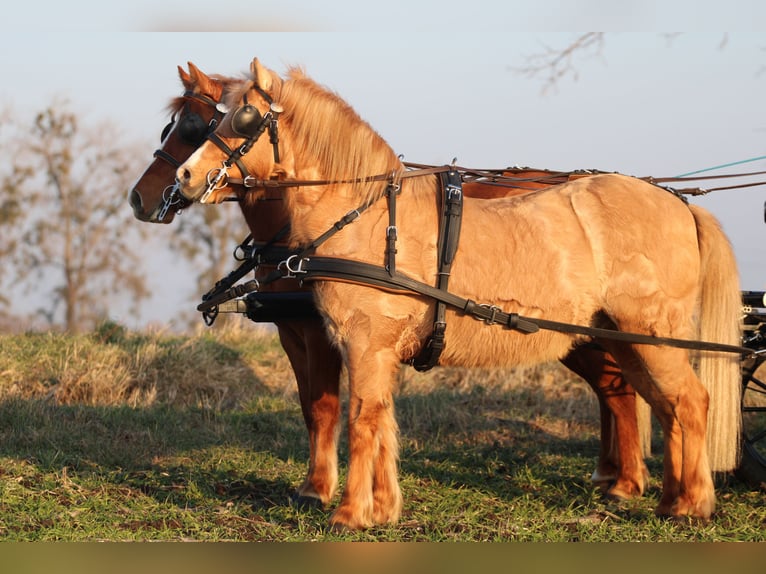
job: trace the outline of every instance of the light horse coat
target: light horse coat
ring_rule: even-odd
[[[464,198],[461,242],[452,267],[450,292],[526,316],[665,337],[696,338],[734,345],[738,344],[740,295],[733,252],[715,219],[701,208],[689,206],[668,191],[626,176],[602,174],[515,198],[483,200]],[[398,365],[414,357],[432,328],[434,302],[418,295],[404,295],[361,284],[320,279],[314,287],[316,301],[349,372],[349,470],[342,500],[330,521],[337,527],[360,528],[397,521],[400,515],[402,499],[397,477],[398,431],[392,403]],[[234,109],[246,99],[266,113],[265,92],[285,109],[280,119],[280,163],[276,165],[268,138],[261,138],[243,159],[251,173],[262,179],[347,181],[376,174],[401,174],[404,168],[392,149],[343,100],[294,69],[286,81],[253,60],[253,83],[230,99]],[[620,343],[604,338],[598,341],[615,356],[627,380],[649,402],[662,427],[665,441],[663,491],[657,514],[709,518],[716,503],[705,439],[709,396],[692,368],[688,351],[675,347]],[[389,216],[381,182],[285,187],[293,244],[307,244],[331,227],[342,215],[363,205],[371,205],[360,217],[319,247],[315,254],[383,265]],[[485,324],[452,309],[447,316],[447,343],[440,364],[485,367],[535,363],[563,358],[580,338],[552,331],[527,334]],[[402,178],[397,207],[398,233],[396,271],[432,286],[436,282],[438,225],[436,177]],[[737,356],[703,352],[700,372],[712,394],[710,447],[719,469],[736,465],[739,418],[739,372]],[[221,151],[206,142],[176,173],[186,195],[195,197],[206,184],[206,175],[225,159]],[[217,131],[234,147],[239,139],[231,129],[229,113]]]
[[[293,498],[300,504],[327,504],[333,497],[337,483],[337,430],[340,414],[338,395],[341,362],[336,350],[330,343],[321,323],[310,317],[300,319],[281,319],[276,321],[279,337],[295,373],[301,405],[309,439],[309,472]],[[642,494],[648,473],[643,461],[644,449],[649,443],[648,413],[642,408],[638,410],[634,392],[624,380],[613,359],[595,346],[580,346],[561,360],[571,370],[586,380],[598,396],[601,422],[601,439],[599,457],[592,479],[608,496],[623,499]],[[161,148],[155,152],[155,158],[132,188],[128,198],[138,220],[170,224],[183,203],[175,203],[167,194],[172,192],[175,179],[175,168],[188,158],[220,118],[217,108],[224,93],[242,84],[245,80],[205,74],[189,62],[189,73],[179,67],[179,75],[184,88],[184,95],[173,99],[169,107],[172,120],[163,132]],[[255,241],[260,244],[269,243],[287,222],[279,190],[264,201],[249,199],[250,193],[239,184],[215,194],[214,203],[234,192],[241,196],[239,204]],[[567,176],[532,170],[507,172],[508,185],[496,185],[475,181],[464,182],[462,191],[466,196],[487,198],[517,195],[553,185],[553,180],[565,180]],[[286,279],[262,287],[266,290],[292,291],[298,288],[295,281]],[[261,265],[256,276],[262,280],[272,269],[267,265]],[[167,200],[172,203],[163,211]]]

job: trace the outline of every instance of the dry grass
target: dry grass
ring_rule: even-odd
[[[74,336],[51,332],[0,336],[0,399],[42,399],[63,405],[151,407],[159,404],[180,407],[194,406],[214,410],[236,409],[265,393],[297,400],[295,378],[274,331],[231,324],[224,329],[200,330],[188,337],[162,333],[132,333],[113,323],[105,323],[92,333]],[[525,408],[541,419],[564,419],[569,424],[592,424],[597,407],[595,396],[583,382],[557,363],[538,366],[491,370],[440,368],[422,374],[403,366],[400,377],[399,396],[426,395],[436,392],[468,395],[480,387],[486,397],[512,393],[520,397]],[[492,412],[492,405],[486,404],[482,406]]]
[[[70,336],[52,332],[0,337],[0,400],[14,398],[47,400],[56,404],[69,405],[150,407],[159,404],[181,407],[196,406],[217,410],[232,408],[245,402],[264,390],[264,379],[278,379],[271,371],[289,372],[288,364],[274,335],[264,330],[233,328],[223,332],[211,331],[184,337],[159,333],[130,333],[114,323],[105,323],[96,331],[86,335]]]

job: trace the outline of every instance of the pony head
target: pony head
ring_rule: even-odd
[[[209,139],[176,171],[180,194],[187,202],[215,203],[220,191],[234,182],[247,188],[259,187],[258,181],[276,178],[283,172],[275,166],[280,162],[279,151],[278,119],[283,110],[273,94],[281,79],[254,59],[250,67],[251,79],[226,95],[220,108],[228,111]],[[271,155],[262,152],[269,149]]]
[[[338,95],[308,78],[300,68],[290,68],[286,79],[265,67],[256,58],[251,62],[249,82],[227,95],[225,102],[229,110],[215,132],[176,172],[181,194],[189,201],[209,202],[220,186],[243,182],[246,188],[264,189],[277,180],[288,186],[290,180],[320,180],[335,182],[365,179],[369,176],[403,169],[401,161],[379,135]],[[363,184],[355,189],[362,194],[369,192]]]
[[[184,90],[183,95],[173,99],[168,107],[172,118],[162,131],[160,137],[161,147],[155,151],[153,160],[129,192],[129,202],[137,219],[157,223],[171,223],[177,211],[189,204],[176,192],[176,170],[205,140],[214,130],[224,115],[221,101],[226,91],[239,85],[240,81],[219,76],[209,76],[200,71],[194,64],[188,62],[189,72],[179,66],[178,71]]]

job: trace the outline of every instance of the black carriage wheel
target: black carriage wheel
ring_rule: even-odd
[[[759,368],[766,361],[766,357],[760,356],[744,360],[742,367],[742,401],[741,405],[743,422],[743,445],[741,462],[736,472],[738,477],[756,488],[766,488],[766,366],[759,373]]]

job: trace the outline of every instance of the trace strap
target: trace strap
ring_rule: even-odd
[[[572,324],[522,316],[515,313],[506,313],[494,305],[480,304],[426,284],[397,272],[392,276],[382,267],[366,263],[327,257],[312,257],[303,260],[301,267],[303,280],[337,280],[380,287],[388,290],[420,294],[444,303],[488,324],[500,324],[508,328],[527,333],[534,333],[541,329],[613,340],[636,344],[665,345],[688,349],[734,353],[749,356],[753,354],[753,350],[746,347],[710,342],[654,336]]]

